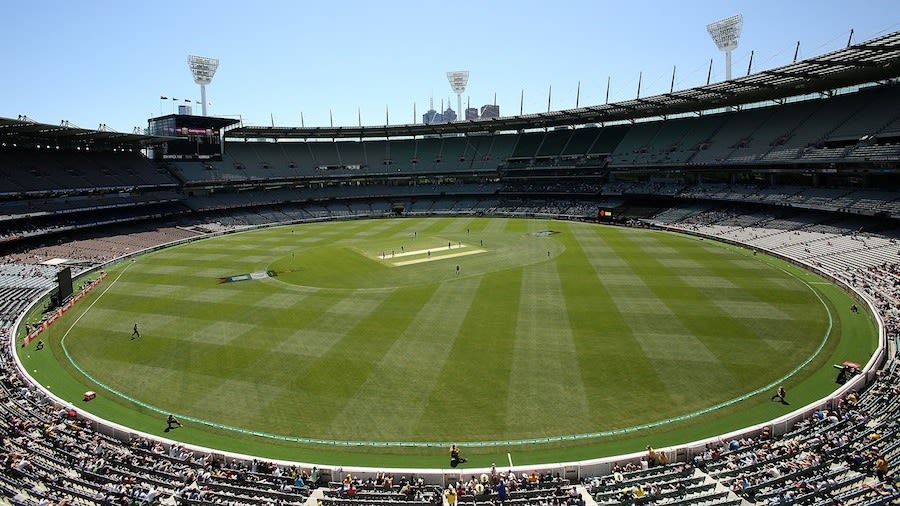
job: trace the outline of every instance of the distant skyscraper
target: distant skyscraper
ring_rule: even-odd
[[[457,113],[451,108],[448,106],[446,110],[443,113],[443,121],[446,122],[451,122],[456,121],[457,117]]]
[[[498,105],[488,104],[481,107],[481,118],[485,119],[500,118],[500,110]]]
[[[432,108],[422,115],[422,120],[424,124],[444,123],[443,115]]]
[[[477,120],[479,117],[479,112],[477,108],[471,107],[469,107],[465,109],[465,120]]]

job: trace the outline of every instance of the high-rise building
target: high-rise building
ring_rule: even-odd
[[[422,120],[424,124],[428,124],[443,123],[444,121],[443,115],[432,108],[425,112],[422,116]]]
[[[425,124],[435,124],[455,122],[458,118],[458,113],[452,109],[449,105],[441,112],[435,109],[432,103],[431,108],[422,115],[422,122]],[[465,120],[471,120],[499,118],[499,106],[489,104],[481,107],[480,112],[478,108],[474,107],[467,107],[464,111],[464,116]]]
[[[457,117],[457,113],[451,108],[448,106],[446,110],[443,113],[443,121],[446,122],[451,122],[456,121]]]
[[[485,119],[500,118],[500,110],[498,105],[492,104],[488,104],[481,107],[481,118]]]

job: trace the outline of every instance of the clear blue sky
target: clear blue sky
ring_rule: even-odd
[[[264,124],[299,125],[302,110],[306,125],[328,125],[330,108],[336,125],[355,125],[361,107],[363,124],[383,124],[387,106],[392,124],[412,121],[414,101],[420,117],[432,95],[437,106],[452,95],[444,73],[453,69],[472,72],[466,94],[475,107],[492,101],[495,92],[503,114],[517,114],[523,88],[525,113],[547,110],[548,89],[552,86],[552,109],[574,107],[577,83],[581,81],[581,106],[604,102],[608,75],[612,79],[610,101],[634,97],[642,70],[642,96],[668,91],[673,65],[677,67],[676,90],[705,83],[709,58],[714,58],[713,80],[724,79],[724,60],[704,29],[708,23],[739,12],[744,16],[743,32],[733,60],[736,75],[746,72],[750,50],[754,50],[754,70],[790,63],[796,42],[801,40],[801,58],[841,48],[853,27],[855,42],[900,29],[900,0],[614,1],[590,0],[374,1],[147,1],[0,1],[0,39],[3,73],[0,83],[0,116],[15,117],[22,113],[40,122],[57,123],[65,119],[81,127],[96,128],[102,122],[121,132],[145,126],[148,117],[172,112],[173,102],[160,102],[159,96],[199,99],[199,87],[194,84],[186,62],[188,53],[218,58],[221,64],[207,92],[211,115],[241,116],[246,124]]]

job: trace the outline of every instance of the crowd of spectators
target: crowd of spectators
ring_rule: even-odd
[[[837,274],[849,283],[867,291],[877,303],[881,312],[889,318],[886,324],[892,331],[897,329],[897,321],[900,316],[900,263],[890,263],[886,262],[879,265],[864,267],[859,267]]]
[[[585,480],[585,486],[599,504],[739,504],[742,500],[757,505],[808,504],[824,505],[841,504],[892,504],[900,499],[897,482],[900,478],[893,469],[900,456],[900,374],[896,356],[887,369],[879,371],[876,382],[864,392],[851,391],[794,425],[790,431],[780,436],[773,436],[768,426],[752,436],[720,441],[709,445],[687,462],[667,464],[654,460],[654,451],[640,461],[614,466],[611,473]]]
[[[598,207],[607,203],[604,201],[599,203],[594,200],[556,199],[505,199],[488,208],[485,214],[500,215],[519,215],[576,218],[580,219],[597,217]],[[614,203],[611,207],[619,203]]]
[[[420,477],[395,477],[392,473],[380,472],[366,477],[346,473],[341,481],[330,482],[322,491],[321,503],[327,505],[359,504],[368,502],[375,503],[396,503],[400,506],[404,504],[441,504],[442,492],[440,486],[426,484],[424,479]]]
[[[581,181],[530,181],[526,182],[506,182],[501,189],[501,193],[550,194],[558,194],[595,195],[599,193],[602,186],[599,182]]]
[[[882,497],[876,490],[888,491],[898,497],[894,482],[896,476],[876,473],[879,461],[896,460],[900,454],[899,422],[900,404],[891,401],[898,394],[896,365],[880,373],[873,386],[862,393],[851,391],[797,424],[787,434],[774,438],[765,432],[756,437],[724,442],[695,459],[694,464],[747,500],[773,505],[780,504],[824,502],[830,500],[840,503],[851,503],[850,498],[859,497],[862,503]]]

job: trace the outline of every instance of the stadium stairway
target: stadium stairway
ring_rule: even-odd
[[[304,506],[315,506],[320,505],[325,496],[325,488],[318,488],[314,489],[305,503]]]

